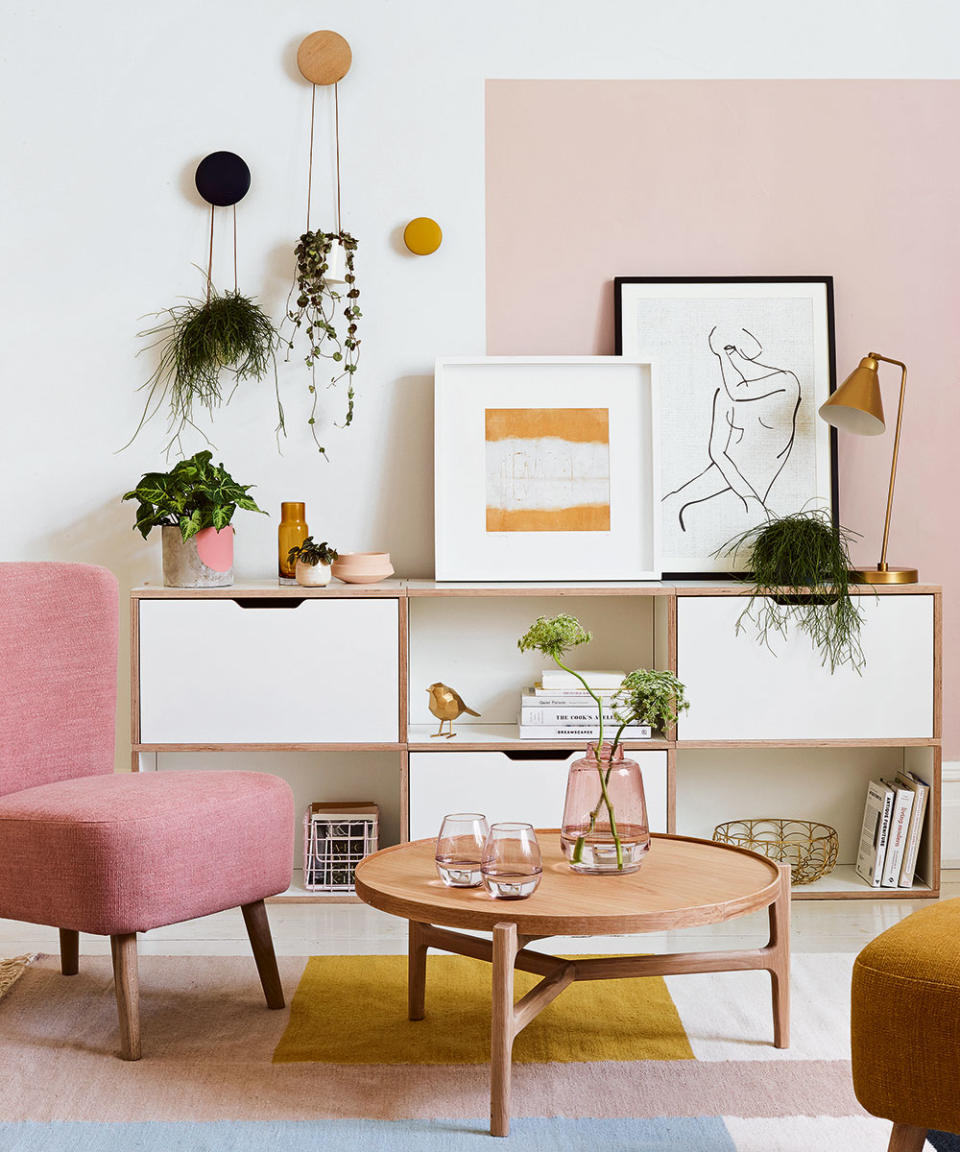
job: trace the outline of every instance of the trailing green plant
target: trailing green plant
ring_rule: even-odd
[[[729,557],[749,568],[753,594],[737,622],[738,633],[750,621],[755,625],[759,641],[772,650],[772,640],[775,635],[786,636],[791,623],[807,634],[832,674],[845,664],[860,674],[865,662],[859,634],[864,615],[849,591],[851,562],[848,547],[858,534],[834,524],[830,514],[820,508],[779,516],[768,514],[767,520],[732,539],[715,553],[720,557]]]
[[[360,292],[356,285],[355,260],[357,241],[349,232],[341,231],[329,233],[318,230],[304,232],[295,249],[297,265],[295,281],[287,301],[287,316],[296,330],[303,329],[309,345],[304,360],[311,373],[309,391],[313,399],[308,422],[319,452],[326,456],[326,449],[319,439],[316,428],[318,395],[317,368],[324,359],[329,360],[334,368],[327,387],[334,387],[346,378],[347,384],[347,406],[342,427],[349,427],[353,420],[355,399],[354,376],[357,369],[361,341],[357,334],[357,322],[362,315],[358,303]],[[346,289],[340,290],[327,280],[330,252],[335,242],[344,249]],[[287,361],[294,346],[292,335],[287,344]],[[296,291],[295,306],[290,306]]]
[[[262,378],[272,366],[279,417],[277,432],[284,430],[284,415],[279,395],[276,356],[280,338],[272,321],[253,300],[236,291],[219,294],[211,283],[206,300],[189,299],[155,314],[162,322],[137,334],[142,338],[155,337],[149,347],[159,349],[157,368],[140,390],[148,390],[143,413],[128,446],[165,403],[169,406],[168,453],[188,427],[196,428],[195,407],[203,407],[209,413],[229,401],[241,380]]]
[[[183,541],[187,540],[209,526],[219,530],[229,525],[237,508],[265,514],[248,494],[252,485],[240,485],[227,473],[222,464],[213,465],[211,451],[205,450],[177,463],[168,473],[152,472],[144,474],[135,489],[126,493],[121,499],[139,501],[134,529],[139,530],[145,539],[154,527],[179,526]]]
[[[307,536],[301,545],[292,547],[288,553],[288,563],[294,565],[298,560],[309,566],[313,566],[319,564],[330,565],[340,557],[338,551],[324,542],[317,544],[311,536]]]
[[[598,738],[594,750],[601,796],[591,814],[587,831],[576,839],[572,857],[572,863],[581,863],[587,836],[593,832],[602,806],[606,808],[616,852],[618,870],[623,868],[623,848],[616,822],[614,806],[607,789],[615,753],[627,724],[643,722],[661,730],[670,727],[677,718],[677,713],[689,707],[685,694],[685,686],[669,671],[638,669],[626,676],[614,695],[614,709],[620,724],[610,748],[607,767],[604,772],[602,753],[604,738],[603,703],[582,675],[567,664],[563,658],[569,650],[590,641],[591,635],[576,617],[560,613],[553,618],[540,617],[517,642],[521,651],[535,650],[552,659],[559,667],[579,680],[595,703],[598,714]]]

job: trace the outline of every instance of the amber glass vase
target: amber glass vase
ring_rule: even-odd
[[[301,545],[310,533],[305,518],[305,502],[281,502],[281,518],[278,528],[278,565],[279,577],[283,580],[296,581],[296,561],[291,563],[288,558],[290,549]]]
[[[569,768],[562,824],[561,841],[564,854],[574,872],[622,876],[637,871],[650,847],[650,836],[641,771],[638,762],[624,757],[621,745],[611,757],[611,746],[605,742],[598,751],[595,745],[589,745],[586,755],[572,764]]]

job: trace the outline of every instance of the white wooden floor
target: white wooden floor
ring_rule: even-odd
[[[278,955],[401,953],[406,949],[406,923],[361,904],[285,904],[269,905],[269,918]],[[797,952],[855,952],[889,926],[916,910],[930,905],[930,900],[809,900],[792,904],[792,947]],[[599,952],[676,951],[715,947],[740,947],[765,942],[766,912],[723,923],[685,931],[636,937],[553,939],[540,942],[539,948],[549,951]],[[239,909],[145,933],[139,940],[142,954],[173,955],[249,955],[249,947]],[[58,952],[57,930],[0,919],[0,958],[30,952]],[[960,898],[960,869],[944,873],[941,899]],[[90,954],[110,952],[107,938],[83,935],[80,952]]]

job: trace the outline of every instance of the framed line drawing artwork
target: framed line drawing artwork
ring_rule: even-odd
[[[837,517],[836,433],[817,416],[819,407],[835,388],[835,362],[832,277],[672,278],[618,277],[614,280],[617,354],[648,357],[657,364],[660,412],[662,566],[666,575],[687,578],[743,570],[744,563],[715,555],[727,542],[763,521],[767,514],[782,515],[822,507]]]
[[[485,357],[438,359],[435,377],[435,523],[436,579],[443,581],[498,581],[659,580],[659,476],[657,414],[653,367],[645,360],[616,357]]]

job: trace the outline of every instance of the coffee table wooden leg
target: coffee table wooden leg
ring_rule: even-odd
[[[514,967],[519,945],[516,925],[512,923],[498,923],[493,930],[492,1013],[491,1022],[491,1135],[504,1137],[509,1134],[512,1048],[514,1037]]]
[[[408,927],[408,1018],[412,1021],[423,1020],[425,1013],[425,994],[426,960],[428,947],[424,940],[423,924],[410,920]]]
[[[790,1041],[790,922],[791,900],[790,867],[780,863],[780,890],[776,900],[769,906],[770,938],[770,947],[773,951],[770,973],[772,984],[772,999],[775,1048],[788,1048]]]

